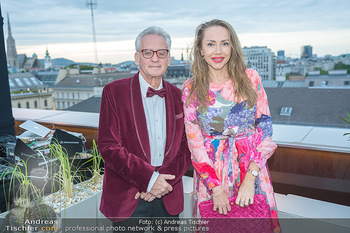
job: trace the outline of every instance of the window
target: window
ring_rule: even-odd
[[[48,105],[48,104],[47,100],[44,100],[44,106],[47,107]]]
[[[15,85],[11,79],[9,79],[9,83],[10,87],[15,87]]]
[[[280,115],[283,116],[291,116],[292,110],[294,108],[290,107],[282,107],[281,110]]]
[[[34,102],[34,107],[37,108],[38,106],[37,101]]]
[[[20,78],[15,78],[15,80],[19,87],[20,86],[24,86],[24,85]]]
[[[18,103],[17,106],[19,108],[21,108],[21,103]]]
[[[29,102],[26,102],[26,106],[29,110],[30,106]]]
[[[35,85],[39,85],[38,81],[34,78],[36,77],[31,77],[30,79]]]
[[[32,84],[26,76],[25,78],[22,79],[25,81],[25,82],[27,86],[32,86]]]
[[[344,81],[344,85],[347,86],[349,86],[350,85],[350,81]]]
[[[309,83],[309,87],[315,86],[314,85],[314,81],[310,81]]]

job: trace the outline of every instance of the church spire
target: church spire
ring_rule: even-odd
[[[49,54],[47,44],[46,47],[46,54],[45,52],[46,57],[49,57]]]
[[[46,53],[45,53],[46,55],[44,59],[45,65],[45,70],[48,70],[53,68],[53,62],[49,54],[47,44],[46,46]]]
[[[7,12],[8,33],[8,37],[6,41],[7,43],[7,61],[10,67],[15,67],[19,68],[18,61],[18,57],[16,49],[15,41],[13,37],[12,36],[11,28],[10,24],[9,15]]]
[[[14,38],[12,36],[10,22],[9,18],[9,14],[7,13],[8,28],[8,38]]]

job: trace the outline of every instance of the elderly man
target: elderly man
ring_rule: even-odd
[[[106,85],[103,91],[101,105],[98,138],[98,148],[105,162],[105,170],[102,197],[100,209],[105,216],[114,222],[114,226],[127,226],[135,223],[131,221],[133,217],[143,218],[162,217],[178,218],[179,214],[183,211],[183,196],[182,177],[190,165],[190,154],[184,129],[184,118],[181,97],[181,90],[164,80],[163,77],[171,60],[169,51],[171,46],[171,40],[169,34],[159,27],[149,27],[139,34],[135,42],[136,51],[134,57],[140,71],[132,77],[112,82]]]

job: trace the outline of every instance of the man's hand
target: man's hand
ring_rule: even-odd
[[[164,174],[160,174],[153,185],[149,193],[156,197],[161,196],[163,196],[167,194],[173,190],[173,187],[166,181],[175,179],[175,177],[174,175]]]
[[[135,196],[135,200],[136,199],[140,198],[146,201],[151,202],[156,198],[160,198],[165,195],[172,191],[173,190],[172,186],[165,180],[172,180],[176,177],[174,175],[160,174],[149,192],[137,192]]]
[[[156,197],[154,196],[148,192],[144,193],[145,192],[137,192],[135,196],[135,200],[136,199],[140,198],[146,201],[151,202],[156,198],[160,198],[161,197],[159,194],[159,197]]]

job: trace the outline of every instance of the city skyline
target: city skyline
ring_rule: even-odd
[[[186,60],[187,56],[186,48],[190,47],[193,40],[195,29],[200,23],[216,18],[228,21],[236,30],[242,46],[267,46],[277,55],[277,50],[284,50],[287,57],[300,57],[300,48],[305,45],[312,45],[313,53],[319,56],[330,55],[335,56],[346,53],[350,53],[350,15],[348,11],[350,7],[350,1],[343,0],[331,1],[324,0],[320,1],[309,0],[298,2],[287,0],[276,1],[272,0],[262,1],[253,0],[241,2],[211,1],[178,1],[174,2],[157,0],[150,3],[146,1],[126,0],[115,1],[107,0],[97,0],[97,7],[94,12],[97,41],[98,61],[104,63],[117,63],[133,59],[134,51],[134,41],[139,32],[148,26],[155,25],[163,27],[172,37],[172,54],[176,59],[180,59],[182,51]],[[8,36],[7,27],[7,13],[9,14],[12,34],[15,40],[18,54],[25,54],[30,57],[35,52],[41,60],[44,56],[47,47],[52,58],[65,58],[80,62],[94,62],[94,50],[92,41],[91,16],[85,0],[74,1],[64,0],[59,1],[49,0],[33,0],[29,2],[24,2],[17,0],[0,0],[2,14],[5,20],[3,26],[6,41]]]

